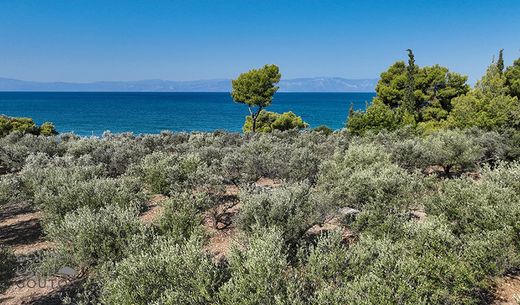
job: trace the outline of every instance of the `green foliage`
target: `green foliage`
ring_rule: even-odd
[[[508,86],[511,95],[520,99],[520,58],[516,60],[515,60],[512,66],[508,67],[505,72],[506,84]]]
[[[0,206],[7,204],[11,204],[15,202],[20,197],[21,187],[21,181],[17,176],[13,175],[4,175],[0,177]]]
[[[505,95],[500,95],[489,100],[480,98],[475,95],[466,95],[453,99],[454,108],[450,115],[448,122],[449,126],[460,128],[466,128],[474,126],[488,130],[503,130],[507,128],[518,128],[520,125],[520,102],[518,98]]]
[[[273,96],[279,88],[275,85],[280,81],[281,75],[277,66],[275,65],[266,65],[259,69],[253,69],[240,75],[237,79],[232,81],[232,90],[231,95],[234,101],[248,105],[251,117],[252,117],[252,131],[256,132],[256,121],[263,108],[267,107],[271,104]],[[257,111],[253,112],[252,107],[258,107]]]
[[[189,153],[184,155],[170,154],[160,152],[156,152],[147,156],[142,160],[141,164],[131,171],[136,175],[141,176],[152,192],[167,195],[171,195],[197,189],[197,191],[206,194],[209,201],[216,201],[224,192],[220,177],[202,161],[198,154]]]
[[[55,126],[50,122],[44,122],[39,128],[39,134],[43,136],[49,136],[56,135],[59,133],[55,130]]]
[[[102,300],[106,304],[214,304],[216,300],[217,289],[222,277],[221,271],[212,261],[210,257],[203,252],[202,243],[199,239],[190,239],[187,243],[180,245],[167,239],[156,242],[150,249],[131,256],[116,264],[114,273],[106,279],[102,295]]]
[[[13,132],[20,132],[23,134],[27,134],[40,135],[47,136],[56,135],[57,133],[53,124],[49,122],[44,122],[41,126],[37,126],[33,120],[29,118],[16,118],[0,115],[0,138],[5,136]]]
[[[236,242],[233,246],[229,259],[229,267],[230,279],[220,288],[219,293],[220,298],[224,304],[241,304],[245,305],[254,304],[291,304],[288,300],[288,282],[290,269],[285,255],[282,233],[275,228],[265,229],[261,230],[257,228],[240,244]]]
[[[333,130],[329,127],[325,125],[321,125],[312,129],[315,133],[316,132],[322,133],[327,136],[331,135],[333,132]]]
[[[285,242],[290,245],[297,244],[306,231],[314,225],[323,222],[328,209],[327,206],[321,205],[311,195],[312,191],[308,185],[304,183],[299,183],[294,185],[286,186],[269,191],[261,191],[257,193],[253,190],[240,193],[240,201],[242,205],[237,223],[237,225],[242,231],[251,232],[257,227],[264,228],[268,228],[275,227],[279,229]]]
[[[392,109],[391,106],[385,104],[378,99],[374,99],[373,103],[367,108],[366,112],[362,112],[358,111],[353,113],[353,115],[349,117],[347,124],[347,130],[354,135],[363,135],[370,131],[376,133],[385,130],[392,131],[402,126],[402,121],[400,112]]]
[[[449,117],[447,122],[450,127],[466,128],[473,126],[488,130],[503,130],[509,128],[520,128],[520,102],[517,97],[508,95],[509,91],[506,75],[502,74],[497,64],[491,64],[487,70],[486,74],[476,85],[474,90],[466,95],[461,96],[453,100],[454,107]]]
[[[414,55],[409,49],[409,60],[408,65],[401,61],[395,63],[386,71],[382,73],[376,88],[377,95],[365,112],[357,112],[350,116],[347,127],[350,132],[357,135],[362,135],[370,130],[376,132],[383,130],[393,130],[405,126],[413,126],[426,133],[444,128],[444,122],[447,118],[452,108],[452,99],[468,92],[470,87],[466,84],[467,77],[456,73],[450,72],[447,68],[436,65],[429,67],[419,67],[415,64]]]
[[[278,87],[274,85],[279,82],[281,75],[277,66],[275,65],[266,65],[259,69],[253,69],[245,73],[242,73],[237,79],[232,81],[233,89],[231,93],[233,99],[237,102],[246,104],[250,106],[266,107],[271,104],[273,95],[278,89]]]
[[[421,68],[415,65],[413,73],[413,83],[415,104],[425,109],[433,105],[429,104],[438,101],[437,106],[449,112],[451,99],[461,95],[469,91],[469,87],[466,83],[467,77],[456,73],[450,72],[447,68],[437,65]],[[393,108],[400,106],[405,99],[408,81],[408,66],[404,62],[400,61],[394,64],[386,71],[382,73],[376,88],[377,97],[375,99]]]
[[[50,258],[57,258],[62,267],[67,266],[81,269],[98,266],[104,263],[119,261],[129,253],[131,248],[138,249],[145,243],[143,235],[145,232],[134,211],[110,205],[96,211],[85,206],[65,215],[63,221],[47,224],[45,228],[48,238],[56,245]]]
[[[163,203],[164,210],[159,219],[158,222],[159,231],[164,235],[169,236],[170,240],[182,243],[189,239],[192,236],[203,235],[201,224],[202,224],[202,217],[201,212],[204,207],[204,198],[194,198],[185,192],[180,194],[176,194],[169,200]]]
[[[4,292],[8,288],[10,284],[10,280],[11,280],[15,273],[16,259],[14,255],[11,250],[4,246],[0,246],[0,294]]]
[[[280,114],[263,110],[260,113],[257,118],[256,127],[256,132],[271,132],[275,130],[284,131],[294,129],[303,129],[308,127],[308,124],[303,121],[301,117],[297,116],[291,111]],[[252,115],[246,117],[246,120],[243,127],[243,132],[252,132],[253,122]]]
[[[330,202],[339,208],[348,207],[362,211],[357,215],[354,227],[360,230],[372,229],[381,232],[388,230],[406,218],[408,211],[412,206],[416,195],[420,190],[421,180],[411,175],[391,161],[391,156],[382,145],[367,144],[357,145],[353,143],[344,154],[337,154],[334,160],[327,162],[324,166],[317,185],[319,192],[324,202]]]
[[[447,130],[434,133],[426,138],[423,143],[423,149],[429,165],[437,165],[442,166],[446,175],[450,175],[453,168],[457,167],[460,172],[464,172],[470,169],[474,169],[481,158],[483,154],[483,150],[474,139],[463,134],[462,132],[454,130]]]

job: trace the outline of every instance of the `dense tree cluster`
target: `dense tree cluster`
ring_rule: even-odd
[[[10,133],[15,131],[19,131],[23,133],[27,133],[37,135],[41,135],[48,136],[57,134],[57,133],[53,124],[49,122],[46,122],[39,126],[37,126],[33,120],[29,118],[16,118],[0,115],[0,137],[3,137]]]
[[[482,78],[471,90],[466,83],[467,77],[456,73],[450,72],[447,68],[436,65],[429,67],[419,67],[415,65],[413,52],[409,50],[409,60],[408,65],[401,61],[395,63],[386,71],[382,73],[376,88],[377,95],[365,112],[354,112],[349,118],[347,126],[351,133],[362,135],[370,131],[375,132],[382,130],[394,130],[406,126],[411,126],[421,133],[429,133],[441,129],[477,127],[487,130],[504,130],[509,128],[520,129],[520,104],[519,100],[520,68],[520,59],[514,62],[512,66],[505,68],[501,49],[498,61],[491,64]]]

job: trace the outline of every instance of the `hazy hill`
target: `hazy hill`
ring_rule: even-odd
[[[147,92],[229,92],[231,88],[231,80],[225,79],[186,81],[150,80],[130,81],[105,81],[86,83],[58,82],[39,82],[27,81],[5,78],[0,78],[0,91],[94,91]],[[288,79],[280,81],[280,91],[285,92],[373,92],[378,79],[349,79],[334,77],[317,77],[315,78],[306,78]]]

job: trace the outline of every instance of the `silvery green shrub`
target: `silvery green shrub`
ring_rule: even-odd
[[[87,155],[92,159],[95,164],[103,165],[106,176],[116,177],[125,173],[128,167],[140,161],[142,157],[150,153],[150,150],[141,142],[141,138],[136,137],[132,134],[121,134],[115,135],[110,133],[106,133],[100,138],[95,137],[89,138],[81,138],[77,140],[67,142],[67,154],[71,155],[77,158],[83,156]]]
[[[13,203],[21,196],[20,191],[21,193],[21,182],[18,176],[9,174],[0,176],[0,206],[7,204]]]
[[[379,304],[383,303],[396,304],[475,304],[479,302],[476,292],[478,288],[478,283],[468,263],[462,259],[458,250],[461,243],[451,232],[445,221],[432,219],[425,222],[411,222],[406,226],[404,231],[405,235],[395,241],[388,237],[378,238],[363,236],[360,241],[352,246],[348,253],[346,273],[347,282],[342,290],[345,294],[345,298],[352,304]],[[334,290],[329,290],[317,293],[322,300],[331,297],[337,297]]]
[[[102,292],[102,301],[106,304],[144,304],[215,304],[217,300],[217,289],[222,279],[222,271],[203,250],[203,245],[200,239],[194,238],[181,245],[166,238],[158,241],[148,249],[133,255],[116,264],[114,271],[106,280]]]
[[[87,207],[91,209],[99,209],[111,205],[115,205],[136,211],[140,211],[144,206],[146,197],[141,191],[141,187],[138,180],[130,177],[116,178],[97,178],[83,181],[81,180],[72,180],[67,177],[62,177],[58,183],[55,179],[50,183],[46,183],[36,190],[34,197],[35,202],[39,205],[44,212],[47,221],[58,221],[67,213],[82,207]]]
[[[58,267],[67,266],[73,268],[84,269],[99,266],[108,262],[117,262],[136,249],[140,249],[145,243],[146,230],[139,221],[134,210],[123,208],[113,205],[109,205],[99,209],[92,209],[88,207],[82,207],[65,215],[62,221],[49,223],[45,227],[46,236],[56,246],[52,252],[49,259],[57,259],[57,263],[62,265]]]
[[[222,179],[195,154],[177,155],[160,152],[156,152],[145,157],[139,166],[130,171],[142,177],[144,182],[150,187],[152,192],[171,195],[188,191],[193,190],[217,197],[222,195],[224,191],[224,187],[222,183]]]
[[[102,166],[94,165],[89,157],[84,157],[77,159],[70,157],[56,157],[52,158],[45,154],[41,153],[29,155],[23,169],[20,174],[24,190],[28,196],[33,197],[36,191],[46,185],[60,185],[70,181],[84,181],[96,178],[101,177],[103,171]]]
[[[466,234],[487,231],[499,230],[508,225],[514,226],[517,222],[520,216],[520,195],[517,190],[511,187],[506,187],[495,182],[486,177],[483,181],[475,181],[469,178],[465,178],[445,181],[442,182],[438,191],[425,199],[426,213],[434,215],[442,215],[450,221],[453,231],[457,234]]]
[[[192,236],[199,235],[203,235],[203,233],[201,225],[203,221],[201,213],[204,207],[205,207],[203,195],[194,196],[188,193],[179,193],[174,195],[169,199],[163,203],[164,209],[158,221],[158,228],[161,233],[169,237],[171,241],[175,241],[178,243],[182,243],[189,239]]]
[[[9,286],[11,280],[15,273],[16,263],[16,259],[14,255],[11,250],[4,246],[0,246],[0,294],[6,290]]]
[[[262,190],[258,191],[251,189],[240,193],[241,208],[237,220],[237,227],[243,231],[250,232],[256,227],[267,228],[277,227],[280,231],[285,242],[291,245],[295,245],[308,229],[315,225],[323,222],[329,210],[327,205],[323,205],[312,196],[312,189],[307,183],[303,182],[280,187],[272,190]]]
[[[475,169],[478,163],[483,157],[484,152],[475,139],[466,135],[462,131],[456,130],[444,130],[435,133],[424,139],[424,148],[427,154],[427,158],[430,165],[437,165],[442,166],[446,175],[450,175],[453,169],[457,168],[461,173],[473,169]]]
[[[23,134],[19,132],[14,132],[0,139],[0,172],[5,171],[12,172],[21,170],[25,163],[26,158],[31,154],[42,153],[51,156],[61,155],[65,152],[59,145],[59,143],[56,137],[38,136],[30,134]]]
[[[340,208],[347,207],[356,209],[361,211],[356,217],[355,227],[359,230],[375,227],[386,228],[391,231],[394,225],[408,217],[409,210],[416,202],[417,193],[422,192],[422,182],[420,178],[409,173],[391,161],[391,156],[382,145],[370,144],[353,144],[344,152],[337,153],[333,160],[326,162],[323,167],[317,185],[317,193],[323,202],[329,202]]]
[[[291,270],[288,263],[284,246],[284,240],[280,231],[275,228],[270,228],[262,229],[256,228],[248,237],[240,240],[233,245],[229,258],[229,272],[230,278],[219,290],[220,299],[222,304],[287,304],[298,303],[297,300],[290,300],[291,296],[295,296],[288,288],[295,286],[290,283],[295,279],[291,275]]]

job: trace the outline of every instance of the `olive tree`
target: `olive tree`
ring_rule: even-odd
[[[243,73],[236,79],[232,81],[232,90],[231,95],[234,101],[238,103],[242,103],[248,105],[249,110],[252,120],[252,131],[256,132],[256,121],[263,108],[269,106],[272,102],[273,96],[279,88],[276,84],[280,81],[281,76],[279,69],[276,65],[266,65],[259,69],[253,69],[245,73]]]

